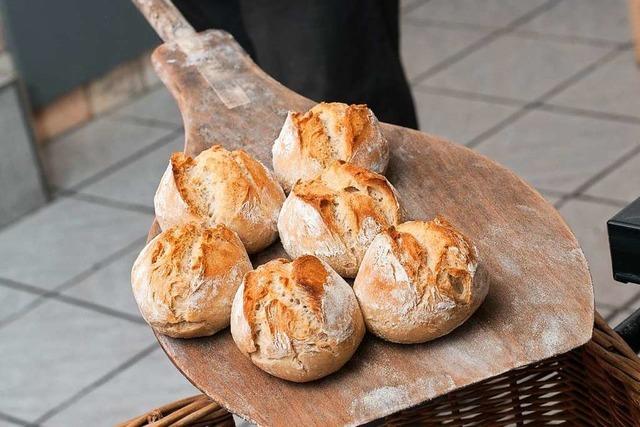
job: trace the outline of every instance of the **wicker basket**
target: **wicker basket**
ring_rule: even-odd
[[[396,413],[374,423],[376,425],[432,425],[465,426],[489,425],[493,426],[530,424],[534,425],[559,424],[598,426],[640,426],[640,359],[606,323],[596,312],[593,338],[586,345],[563,355],[505,373],[501,375],[450,393],[421,405]],[[233,419],[229,413],[204,395],[198,395],[163,406],[122,424],[121,427],[158,426],[233,426]]]

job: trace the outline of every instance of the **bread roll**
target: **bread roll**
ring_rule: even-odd
[[[282,129],[272,148],[273,165],[276,176],[287,193],[299,179],[306,180],[313,178],[334,160],[343,160],[383,174],[389,161],[389,145],[382,133],[377,118],[366,105],[349,105],[341,103],[320,103],[305,113],[289,112]]]
[[[377,236],[367,251],[354,284],[354,289],[362,310],[368,330],[386,340],[399,343],[419,343],[431,340],[448,333],[468,319],[484,299],[488,291],[488,280],[482,269],[478,269],[478,255],[474,245],[441,216],[432,221],[410,221],[384,231]]]
[[[351,164],[336,161],[311,181],[301,181],[295,186],[283,205],[278,221],[278,228],[283,246],[291,258],[307,254],[315,255],[325,261],[343,277],[355,277],[364,253],[375,236],[381,231],[400,222],[402,218],[402,212],[394,189],[388,181],[382,176]]]
[[[253,269],[248,256],[240,240],[234,232],[221,224],[211,228],[193,223],[175,226],[165,230],[146,245],[137,258],[132,269],[131,280],[134,296],[143,317],[158,332],[177,338],[186,338],[211,335],[229,325],[232,301],[245,273]]]
[[[283,191],[267,169],[259,162],[242,150],[229,151],[217,145],[201,152],[194,159],[183,153],[174,153],[171,157],[170,163],[162,178],[154,199],[156,217],[162,229],[189,222],[203,222],[211,226],[222,223],[237,233],[249,253],[254,253],[263,249],[272,243],[277,237],[277,217],[285,197]]]
[[[234,340],[241,352],[250,358],[255,365],[274,376],[296,382],[305,382],[320,378],[338,370],[349,360],[359,345],[365,333],[365,329],[360,310],[352,289],[337,273],[316,257],[304,256],[291,261],[279,259],[268,262],[246,275],[234,298],[231,319],[231,332]]]

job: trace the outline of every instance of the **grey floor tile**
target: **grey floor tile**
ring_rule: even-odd
[[[166,355],[160,348],[128,368],[97,389],[89,393],[81,399],[63,411],[43,423],[44,426],[58,426],[83,425],[89,426],[108,425],[114,425],[139,415],[154,408],[173,401],[201,393],[187,381],[171,363]]]
[[[173,124],[179,127],[183,124],[181,115],[176,103],[172,96],[164,86],[150,92],[129,104],[119,109],[115,114],[116,117],[121,116],[126,116],[136,118],[156,120],[170,124]]]
[[[610,327],[614,328],[618,325],[635,311],[633,307],[620,309],[619,307],[615,307],[601,304],[597,304],[596,309],[609,325]],[[640,293],[640,288],[638,290]],[[637,309],[640,305],[638,305]]]
[[[416,7],[420,4],[423,3],[429,0],[400,0],[400,8],[403,13],[406,13]]]
[[[69,188],[129,157],[136,152],[152,144],[168,134],[171,130],[126,122],[116,121],[109,118],[102,118],[93,121],[79,129],[67,134],[45,146],[43,156],[49,180],[54,186],[61,188]]]
[[[81,193],[104,197],[117,201],[153,207],[153,198],[159,182],[167,166],[171,153],[183,150],[184,137],[180,136],[164,146],[157,149],[98,181],[82,189]]]
[[[612,314],[615,309],[615,307],[600,303],[596,303],[596,310],[605,320]]]
[[[491,137],[477,146],[477,151],[490,157],[515,171],[535,187],[563,193],[570,193],[616,160],[622,157],[640,142],[640,126],[566,115],[558,115],[542,111],[533,111]]]
[[[457,30],[442,28],[437,28],[420,25],[415,25],[403,22],[401,34],[401,53],[406,73],[409,79],[413,79],[423,72],[483,37],[488,31]]]
[[[38,296],[32,293],[26,292],[3,286],[0,282],[0,307],[2,307],[0,314],[0,325],[4,321],[10,318],[35,300]]]
[[[256,425],[243,419],[235,415],[233,415],[234,420],[236,427],[253,427]]]
[[[551,204],[553,205],[561,199],[561,196],[553,194],[543,193],[545,192],[541,191],[542,196]]]
[[[624,309],[626,310],[619,311],[614,314],[611,318],[607,320],[607,322],[613,329],[617,326],[629,316],[634,313],[635,310],[631,309]]]
[[[606,54],[610,49],[606,48],[538,40],[510,35],[506,35],[481,48],[459,61],[425,80],[429,85],[515,99],[523,101],[531,101],[541,96],[569,77]]]
[[[617,168],[603,178],[585,191],[586,194],[601,197],[619,200],[625,202],[630,202],[640,197],[640,155],[635,155],[621,166]]]
[[[430,0],[430,1],[411,11],[409,15],[412,19],[421,20],[432,20],[481,25],[495,27],[503,27],[542,4],[544,0],[523,1],[521,0]]]
[[[24,419],[33,421],[152,344],[153,338],[149,328],[85,309],[50,300],[19,320],[0,329],[0,341],[2,345],[2,362],[0,366],[0,411]]]
[[[588,261],[593,282],[596,303],[602,303],[614,307],[620,306],[640,292],[640,287],[618,283],[613,281],[606,228],[606,221],[619,210],[614,207],[573,199],[560,208],[560,212],[567,222],[578,239]]]
[[[151,215],[111,208],[72,199],[62,198],[21,221],[0,231],[0,276],[9,279],[46,289],[52,289],[89,268],[93,265],[144,236],[153,219]]]
[[[11,422],[3,419],[1,413],[0,415],[0,427],[11,427],[22,426],[26,425],[26,423],[22,423],[17,420],[15,422]]]
[[[626,41],[630,39],[630,29],[628,21],[628,5],[626,0],[562,0],[546,12],[540,15],[526,24],[521,28],[542,33],[565,36],[575,36],[616,41]]]
[[[558,105],[615,114],[640,117],[640,70],[635,61],[633,51],[629,50],[621,52],[614,60],[603,65],[587,76],[552,98],[547,102]]]
[[[65,290],[63,294],[106,307],[140,317],[140,313],[137,306],[132,293],[130,281],[131,268],[139,252],[143,247],[143,242],[133,248],[123,256],[85,278],[73,286]]]
[[[465,144],[481,133],[487,130],[501,121],[518,109],[514,107],[492,104],[480,101],[457,98],[426,92],[418,88],[414,89],[413,94],[417,109],[420,128],[423,132],[441,136],[454,142]]]

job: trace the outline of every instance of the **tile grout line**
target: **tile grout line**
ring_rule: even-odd
[[[110,175],[120,169],[152,152],[156,149],[160,148],[171,142],[173,138],[177,137],[183,129],[179,128],[169,133],[160,138],[153,143],[136,152],[129,158],[121,160],[89,177],[77,184],[66,189],[50,185],[51,193],[51,197],[50,202],[53,202],[66,192],[79,194],[82,188],[102,179]],[[48,207],[51,203],[48,203],[36,209],[35,209],[3,226],[0,230],[1,233],[35,215]]]
[[[593,196],[588,194],[581,194],[574,195],[574,199],[606,205],[608,205],[613,207],[622,208],[628,205],[629,202],[597,196]]]
[[[429,27],[453,30],[476,31],[476,32],[487,31],[491,32],[497,30],[504,29],[505,27],[480,24],[468,22],[458,22],[439,19],[410,17],[408,16],[403,19],[402,23],[407,24],[413,27]]]
[[[3,319],[0,319],[0,329],[8,325],[21,318],[25,315],[39,307],[43,304],[48,301],[47,292],[35,288],[30,285],[27,285],[3,278],[0,278],[0,286],[36,295],[36,298],[21,309]]]
[[[59,292],[70,288],[91,275],[96,272],[118,260],[130,251],[146,242],[146,235],[132,241],[125,246],[93,264],[87,269],[61,284],[53,288],[54,291]]]
[[[537,107],[537,109],[551,113],[591,118],[593,119],[624,123],[629,124],[640,124],[640,117],[606,112],[559,105],[551,103],[543,102]]]
[[[0,420],[6,421],[16,425],[23,426],[33,426],[34,424],[27,421],[11,415],[6,413],[0,412]]]
[[[465,144],[469,148],[474,148],[492,136],[496,134],[510,125],[515,122],[523,116],[527,114],[530,110],[526,105],[521,108],[508,116],[504,119],[472,139]]]
[[[49,301],[52,300],[70,305],[87,309],[91,311],[96,312],[138,324],[145,324],[143,319],[132,314],[87,301],[63,294],[57,291],[40,292],[40,290],[35,289],[30,285],[25,284],[0,278],[0,287],[4,287],[18,291],[32,294],[38,296],[21,310],[0,321],[0,328],[8,325]]]
[[[590,197],[583,194],[587,190],[616,169],[621,166],[640,153],[640,145],[636,145],[613,162],[592,176],[582,184],[575,189],[575,190],[561,198],[556,204],[556,209],[558,209],[565,205],[569,200],[573,198],[585,196]]]
[[[512,32],[514,36],[533,40],[544,41],[548,41],[568,44],[607,48],[611,48],[621,44],[629,43],[627,41],[618,41],[596,38],[589,38],[581,36],[572,36],[552,34],[547,34],[531,30],[517,29]]]
[[[158,342],[154,342],[142,350],[113,369],[81,389],[77,392],[57,405],[47,411],[35,420],[35,424],[39,424],[51,418],[67,408],[84,397],[88,394],[105,384],[122,372],[131,367],[144,358],[158,349]]]
[[[533,187],[540,193],[546,195],[557,197],[561,197],[565,195],[566,195],[566,193],[554,190],[550,190],[550,189],[538,187]]]
[[[531,111],[536,110],[548,99],[564,90],[591,73],[600,66],[612,60],[625,48],[625,46],[620,46],[609,51],[598,59],[575,73],[559,83],[532,101],[525,104],[519,109],[486,131],[471,140],[466,146],[470,148],[476,147],[490,137],[494,135]]]
[[[528,108],[556,114],[590,118],[599,120],[623,123],[636,125],[640,124],[640,116],[634,116],[580,108],[559,105],[547,102],[542,102],[532,107],[525,101],[509,98],[449,88],[443,88],[422,84],[411,87],[414,91],[437,95],[450,98],[482,102],[490,104],[513,107]]]
[[[114,117],[118,111],[133,104],[141,98],[149,95],[156,91],[161,89],[168,90],[162,81],[159,81],[149,86],[147,90],[140,93],[136,96],[127,98],[125,102],[115,105],[111,108],[107,109],[102,115],[102,117]],[[149,53],[149,58],[151,55]]]
[[[542,194],[556,197],[560,200],[556,201],[557,204],[561,199],[566,198],[572,200],[576,200],[594,203],[619,208],[623,208],[628,205],[629,201],[626,201],[599,196],[595,196],[587,194],[582,193],[580,194],[564,193],[556,191],[543,189],[544,188],[536,188],[536,190]]]
[[[50,290],[46,290],[32,285],[22,283],[9,279],[0,277],[0,286],[3,286],[37,295],[37,298],[15,313],[0,322],[0,328],[4,327],[21,318],[49,300],[52,299],[72,305],[81,306],[88,309],[97,310],[84,301],[76,299],[72,297],[62,296],[62,291],[72,288],[83,280],[105,267],[118,260],[139,245],[146,241],[146,236],[135,240],[127,245],[95,263],[85,270],[79,273]],[[116,316],[131,321],[130,314],[121,312],[126,316]],[[112,310],[105,306],[100,312],[107,314],[106,310]],[[111,315],[115,316],[119,311],[114,310]],[[73,304],[74,301],[82,301],[82,304]]]
[[[621,306],[615,307],[612,311],[605,319],[608,322],[616,316],[621,313],[625,311],[629,311],[633,310],[634,311],[640,307],[633,308],[631,305],[637,303],[640,299],[640,291],[631,297],[625,302]],[[612,328],[616,327],[618,325],[612,325]],[[634,284],[630,286],[635,286]]]
[[[72,305],[117,318],[141,325],[146,325],[146,323],[142,317],[130,314],[130,313],[110,308],[93,302],[87,301],[63,294],[59,293],[48,297],[61,302],[65,302]]]
[[[420,92],[443,96],[457,99],[477,101],[498,105],[516,107],[524,107],[528,103],[526,101],[518,100],[517,99],[474,92],[450,88],[444,88],[423,84],[412,86],[413,90]]]
[[[612,47],[625,42],[596,38],[590,38],[582,36],[573,36],[554,34],[547,34],[532,30],[519,29],[515,28],[509,33],[517,37],[533,40],[557,42],[567,44],[597,47]],[[503,27],[464,22],[458,22],[426,18],[406,17],[403,22],[414,27],[426,27],[441,28],[451,30],[455,30],[474,31],[478,32],[483,31],[493,31],[507,28],[509,24]]]
[[[492,31],[475,42],[465,47],[411,79],[411,85],[417,84],[421,82],[461,60],[482,47],[487,45],[501,36],[509,33],[519,26],[531,20],[555,6],[560,0],[549,0],[517,18],[509,23],[504,27]]]
[[[160,82],[149,86],[148,90],[142,92],[133,97],[129,97],[126,101],[121,104],[117,104],[103,112],[89,121],[85,122],[79,126],[73,127],[65,131],[48,141],[47,144],[55,144],[65,136],[85,127],[90,124],[96,119],[103,119],[110,121],[114,121],[117,111],[132,104],[139,99],[165,86]]]
[[[143,205],[115,200],[107,197],[97,196],[79,191],[61,189],[57,194],[61,197],[66,197],[116,209],[153,215],[155,214],[154,208]]]
[[[169,132],[154,142],[138,150],[126,158],[118,161],[113,164],[69,187],[66,190],[77,191],[106,177],[126,166],[142,158],[148,154],[170,143],[183,132],[182,127]]]
[[[169,130],[176,130],[177,128],[181,128],[184,126],[182,124],[178,124],[159,119],[148,118],[132,115],[134,114],[123,114],[121,115],[115,116],[112,120],[120,122],[139,124],[149,127],[155,127],[164,129]]]

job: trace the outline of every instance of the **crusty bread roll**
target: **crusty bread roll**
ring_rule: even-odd
[[[211,226],[222,223],[237,233],[249,253],[254,253],[270,245],[277,237],[277,217],[285,197],[282,189],[269,172],[261,163],[242,150],[228,151],[219,145],[215,145],[192,158],[183,153],[174,153],[158,187],[154,200],[156,217],[162,229],[189,222],[204,222]]]
[[[318,258],[311,256],[303,256],[292,261],[277,259],[264,264],[246,275],[234,298],[231,319],[231,333],[238,347],[256,366],[277,377],[296,382],[305,382],[320,378],[338,370],[349,360],[359,345],[365,333],[365,328],[358,304],[351,288],[340,276]]]
[[[229,325],[232,300],[245,274],[253,268],[240,240],[234,232],[221,224],[211,228],[193,223],[171,227],[162,232],[146,245],[137,258],[132,269],[131,280],[134,296],[143,317],[152,327],[163,334],[178,338],[186,338],[211,335]]]
[[[383,174],[389,161],[389,145],[382,133],[378,120],[370,109],[365,105],[349,105],[341,103],[320,103],[305,113],[289,112],[282,129],[272,148],[273,165],[276,176],[287,193],[299,179],[306,180],[313,178],[334,160],[343,160]]]
[[[309,181],[300,181],[293,189],[284,203],[278,221],[278,228],[283,246],[288,254],[293,258],[306,254],[314,255],[325,261],[343,277],[355,277],[367,247],[378,233],[392,225],[398,224],[402,219],[402,211],[396,196],[395,190],[383,176],[345,162],[335,161],[317,177]]]
[[[485,298],[489,287],[487,277],[483,269],[479,268],[477,251],[474,245],[441,216],[431,221],[409,221],[380,233],[369,246],[354,284],[354,289],[362,310],[368,330],[386,340],[399,343],[419,343],[431,340],[448,333],[468,319]]]

